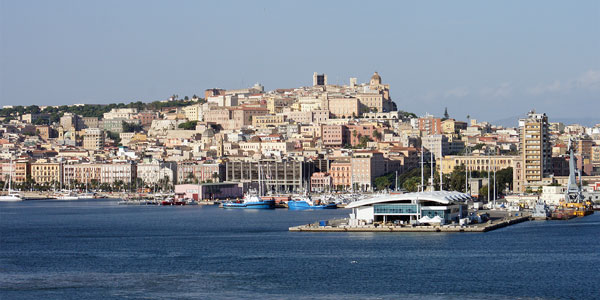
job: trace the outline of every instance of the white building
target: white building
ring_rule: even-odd
[[[350,225],[358,225],[359,222],[369,223],[378,222],[391,222],[398,221],[410,223],[414,223],[423,217],[427,216],[431,218],[438,216],[443,219],[445,223],[458,222],[458,218],[465,218],[467,215],[467,208],[466,201],[471,200],[471,196],[467,194],[453,191],[433,191],[431,192],[420,192],[401,194],[392,194],[378,195],[362,200],[351,203],[346,207],[352,209],[350,220]]]
[[[138,112],[136,108],[113,108],[110,112],[104,113],[103,117],[108,120],[115,119],[133,119],[133,116],[137,114]]]

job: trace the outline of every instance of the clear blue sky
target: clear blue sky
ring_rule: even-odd
[[[349,1],[59,1],[0,0],[0,105],[17,104],[51,105],[81,103],[101,103],[162,100],[172,94],[185,95],[202,94],[205,89],[215,87],[230,89],[247,87],[259,81],[268,89],[310,86],[313,72],[325,72],[332,83],[347,83],[350,76],[366,82],[375,70],[391,85],[391,95],[401,109],[421,114],[428,112],[441,115],[446,105],[451,116],[462,119],[468,114],[477,119],[495,120],[522,114],[532,108],[546,112],[552,117],[599,117],[600,113],[600,1],[395,1],[383,2]]]

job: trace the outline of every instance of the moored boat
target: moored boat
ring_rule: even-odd
[[[256,195],[247,195],[241,200],[243,201],[239,201],[233,202],[235,201],[224,202],[222,205],[223,208],[237,208],[258,209],[273,209],[275,206],[275,200],[265,200],[260,197]]]
[[[0,196],[0,202],[14,202],[23,201],[23,199],[19,193],[15,192],[11,192],[6,195],[4,195]]]
[[[0,196],[0,202],[15,202],[22,201],[24,200],[20,193],[17,192],[12,190],[12,184],[11,186],[12,180],[12,176],[13,172],[12,165],[12,159],[11,157],[9,173],[8,188],[7,194],[5,195]]]
[[[311,197],[301,197],[303,198],[289,200],[287,204],[289,210],[295,210],[318,209],[334,209],[338,206],[334,203],[323,204],[319,203],[320,204],[316,204],[309,198]]]

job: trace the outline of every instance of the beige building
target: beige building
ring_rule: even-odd
[[[343,118],[358,117],[360,114],[360,104],[358,98],[333,98],[329,100],[329,111],[332,117]]]
[[[285,154],[294,150],[295,149],[294,144],[295,146],[295,142],[289,141],[284,141],[280,142],[262,142],[261,145],[261,150],[264,151],[278,151],[284,154]]]
[[[275,126],[283,125],[288,123],[286,119],[287,119],[285,115],[260,115],[252,118],[252,125],[254,128],[258,128],[277,127]]]
[[[136,108],[113,108],[110,112],[104,113],[103,117],[107,120],[116,119],[124,119],[129,120],[133,119],[135,115],[137,115],[138,112]]]
[[[89,150],[101,150],[104,146],[104,132],[102,129],[96,128],[89,128],[85,130],[85,132],[83,140],[83,148]]]
[[[39,184],[51,184],[53,183],[60,184],[62,176],[62,171],[61,164],[57,162],[38,161],[31,164],[31,177],[33,181]]]
[[[95,164],[86,163],[82,164],[67,164],[63,165],[63,180],[65,183],[69,182],[92,183],[92,181],[100,182],[101,166],[100,164]]]
[[[501,155],[487,156],[472,155],[466,156],[456,156],[453,155],[449,156],[444,156],[442,162],[441,162],[443,174],[451,174],[455,167],[466,166],[467,170],[474,171],[478,171],[499,170],[511,167],[513,167],[514,162],[519,159],[519,156],[499,156]],[[436,165],[440,166],[440,160],[436,158]]]
[[[202,104],[195,104],[193,105],[187,106],[182,109],[185,116],[189,121],[202,121],[204,116],[204,108]]]
[[[462,121],[457,121],[453,119],[446,119],[448,120],[441,121],[442,133],[445,134],[449,134],[449,135],[457,133],[461,130],[466,130],[467,128],[467,123]]]
[[[548,117],[544,114],[538,114],[533,111],[528,113],[527,118],[519,120],[520,134],[520,143],[521,159],[523,163],[522,168],[522,176],[520,176],[522,183],[518,186],[523,190],[514,190],[518,192],[524,192],[526,188],[532,186],[536,187],[542,185],[543,178],[548,177],[552,171],[551,156],[551,150],[549,132]]]
[[[111,184],[116,181],[121,181],[125,183],[130,183],[134,180],[137,175],[136,165],[129,163],[113,163],[109,164],[102,164],[100,171],[101,172],[100,181],[102,183],[106,183]]]
[[[372,111],[375,112],[383,112],[384,110],[384,102],[383,95],[378,93],[358,93],[360,94],[356,94],[356,97],[359,101],[360,105],[370,112]]]
[[[373,190],[373,180],[377,177],[384,175],[387,168],[385,160],[382,153],[371,151],[363,151],[359,152],[355,152],[351,160],[351,166],[352,184],[354,189],[366,191],[369,190]]]

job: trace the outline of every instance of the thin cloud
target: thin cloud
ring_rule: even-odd
[[[558,80],[548,84],[539,84],[535,86],[528,89],[527,90],[528,93],[534,95],[539,95],[553,93],[564,93],[575,90],[600,90],[600,71],[596,70],[588,70],[576,78],[568,80],[562,82]]]
[[[512,96],[513,88],[512,84],[508,82],[505,82],[495,87],[486,87],[481,89],[480,94],[485,97],[500,98],[504,98],[509,97],[511,94]]]
[[[600,71],[596,70],[589,70],[583,74],[575,80],[574,85],[579,88],[589,89],[592,90],[596,90],[600,89]]]
[[[470,93],[469,89],[464,87],[458,87],[448,90],[444,93],[444,97],[447,98],[462,98],[468,96]]]
[[[559,81],[554,81],[553,83],[547,84],[540,84],[536,86],[532,87],[527,90],[527,92],[533,95],[539,95],[547,93],[554,93],[559,92],[565,90],[565,86]]]

